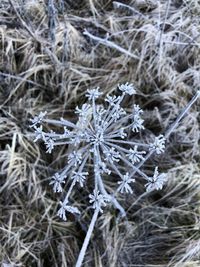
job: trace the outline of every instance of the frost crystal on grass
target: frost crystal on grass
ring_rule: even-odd
[[[47,153],[51,153],[56,146],[61,146],[65,145],[69,150],[67,160],[67,164],[61,172],[57,172],[52,178],[50,185],[52,185],[54,192],[58,193],[62,192],[63,198],[58,214],[62,219],[67,220],[66,212],[79,213],[78,209],[67,204],[72,202],[71,193],[75,186],[83,187],[88,184],[86,180],[90,179],[90,185],[93,186],[93,194],[89,194],[89,203],[91,203],[93,208],[102,212],[108,201],[112,204],[125,216],[125,211],[116,198],[117,193],[133,193],[136,174],[140,176],[148,182],[145,186],[147,191],[161,189],[166,181],[166,176],[163,174],[158,174],[157,166],[152,177],[147,176],[140,168],[148,158],[148,155],[153,153],[160,154],[164,152],[165,146],[165,137],[161,135],[157,137],[149,144],[138,141],[138,132],[144,130],[144,121],[142,117],[143,111],[138,105],[134,104],[132,112],[128,114],[126,109],[122,107],[124,98],[135,94],[136,91],[132,84],[126,83],[119,86],[119,95],[106,95],[104,103],[98,98],[103,95],[99,88],[87,90],[86,95],[88,101],[81,106],[76,107],[75,113],[78,118],[76,123],[64,119],[56,120],[46,119],[46,112],[40,114],[31,120],[36,136],[34,141],[42,140],[46,146]],[[104,179],[105,176],[117,177],[122,180],[116,179],[116,186],[111,193],[106,190]],[[45,124],[51,124],[61,127],[59,132],[45,132]]]

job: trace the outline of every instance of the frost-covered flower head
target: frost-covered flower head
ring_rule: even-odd
[[[165,150],[165,138],[161,135],[155,138],[150,144],[146,144],[139,141],[137,133],[144,130],[144,121],[142,117],[143,113],[142,109],[136,104],[133,105],[133,111],[129,114],[123,106],[123,101],[126,96],[134,95],[136,91],[132,84],[126,83],[119,86],[119,95],[107,95],[104,102],[101,101],[102,93],[98,88],[87,90],[86,95],[88,101],[81,106],[76,107],[75,112],[77,119],[76,123],[71,122],[62,118],[58,120],[45,119],[46,111],[33,119],[31,127],[35,128],[35,141],[43,140],[48,153],[51,153],[54,147],[66,145],[68,148],[68,157],[66,165],[64,169],[53,176],[50,184],[55,192],[65,194],[58,213],[60,217],[66,220],[66,212],[70,212],[76,214],[80,213],[77,208],[70,205],[72,201],[71,196],[71,192],[76,186],[84,187],[87,183],[88,178],[92,179],[93,193],[89,195],[89,203],[91,203],[93,208],[101,212],[108,202],[114,205],[121,213],[124,217],[125,213],[123,208],[116,199],[117,194],[122,193],[133,193],[136,174],[140,176],[148,182],[145,186],[147,191],[154,189],[158,190],[162,188],[166,180],[164,174],[159,174],[156,167],[153,177],[147,176],[140,168],[144,163],[153,153],[160,154]],[[119,177],[115,187],[112,192],[108,192],[105,187],[104,180],[104,176]],[[44,129],[46,123],[60,126],[61,130],[58,132],[45,132]]]

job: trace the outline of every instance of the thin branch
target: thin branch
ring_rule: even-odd
[[[99,212],[99,209],[95,209],[95,212],[94,213],[91,221],[85,238],[80,252],[75,267],[81,267],[83,261],[88,245],[91,238],[92,233],[94,229],[95,224],[97,220]]]
[[[200,96],[200,91],[199,89],[193,98],[192,98],[186,107],[187,108],[184,108],[175,121],[169,128],[166,132],[165,134],[165,138],[168,139],[171,134],[175,129],[180,121],[188,111],[191,107],[197,100]]]
[[[86,30],[84,30],[83,34],[94,40],[99,42],[100,43],[108,47],[113,48],[130,57],[138,60],[141,58],[136,55],[125,49],[114,43],[113,42],[106,39],[101,38],[93,35]]]

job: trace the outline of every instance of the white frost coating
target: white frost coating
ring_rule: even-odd
[[[86,96],[89,102],[82,105],[82,107],[76,107],[75,112],[78,116],[76,124],[62,118],[58,120],[45,119],[46,112],[40,114],[31,120],[31,127],[35,129],[35,141],[42,140],[46,146],[47,153],[51,153],[55,147],[64,145],[69,147],[67,163],[63,170],[54,174],[50,182],[55,193],[66,191],[63,201],[60,201],[60,207],[58,211],[58,216],[66,221],[67,219],[66,213],[80,214],[78,208],[71,205],[70,196],[75,186],[84,187],[87,182],[87,177],[93,178],[93,182],[89,184],[93,187],[93,193],[89,195],[89,202],[94,210],[94,213],[91,221],[81,250],[77,262],[76,267],[80,267],[82,263],[98,215],[109,202],[119,211],[122,217],[126,216],[125,211],[116,198],[117,193],[133,193],[134,174],[137,174],[147,181],[145,185],[147,191],[158,190],[162,189],[167,180],[167,174],[158,172],[158,167],[154,168],[154,173],[151,178],[141,171],[141,167],[154,153],[159,155],[165,151],[165,144],[170,135],[190,108],[200,96],[200,89],[181,113],[166,133],[158,136],[149,144],[138,141],[138,132],[144,129],[142,116],[143,112],[138,105],[134,104],[132,113],[128,114],[125,109],[120,107],[126,94],[130,96],[136,93],[134,85],[127,83],[118,86],[122,95],[114,96],[107,95],[103,104],[99,105],[101,93],[98,88],[87,90]],[[104,182],[104,176],[117,176],[121,179],[116,182],[115,194],[111,194],[107,191]],[[60,126],[61,130],[57,133],[52,131],[48,132],[44,131],[45,127],[45,123]],[[67,190],[64,189],[66,179],[68,179],[67,186]],[[98,98],[98,103],[95,102]]]
[[[60,173],[58,172],[53,176],[50,183],[55,193],[60,193],[66,191],[63,203],[57,215],[66,220],[66,212],[76,212],[67,204],[70,200],[70,195],[76,185],[84,188],[88,176],[94,175],[94,179],[93,183],[94,187],[93,195],[90,193],[90,202],[95,199],[99,199],[99,201],[93,201],[92,206],[102,212],[105,205],[105,199],[109,199],[114,206],[119,210],[122,216],[126,213],[117,200],[106,191],[104,184],[104,176],[112,175],[114,174],[119,176],[121,181],[116,182],[116,191],[122,193],[133,193],[132,185],[135,180],[133,176],[135,172],[144,178],[148,177],[135,165],[145,161],[145,156],[149,150],[158,154],[164,151],[165,147],[164,142],[164,136],[161,135],[155,138],[154,143],[148,144],[130,140],[129,135],[133,130],[133,137],[137,140],[137,133],[144,129],[143,123],[144,121],[142,117],[143,111],[138,105],[134,104],[132,113],[128,114],[122,106],[123,99],[126,95],[130,96],[136,93],[135,87],[130,83],[118,85],[120,95],[106,95],[105,102],[100,104],[99,97],[103,95],[98,88],[87,90],[86,95],[88,101],[81,106],[76,106],[75,113],[78,117],[77,124],[64,119],[56,120],[45,119],[46,112],[40,114],[31,120],[36,136],[34,141],[42,140],[46,146],[46,152],[51,154],[56,146],[69,145],[70,149],[68,153],[67,165]],[[61,127],[61,131],[57,133],[53,131],[47,132],[44,131],[45,123],[54,124]],[[65,180],[68,179],[67,185],[68,189],[64,190]],[[128,171],[121,171],[125,163]]]

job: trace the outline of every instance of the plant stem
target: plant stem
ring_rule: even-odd
[[[188,104],[182,111],[175,121],[166,132],[165,134],[165,138],[168,139],[171,134],[177,126],[180,121],[188,111],[191,107],[196,101],[200,96],[200,90],[198,90],[196,94],[194,96],[190,101]]]
[[[78,257],[78,259],[76,263],[75,267],[81,267],[86,251],[92,234],[95,224],[96,221],[99,213],[99,209],[97,208],[94,213],[88,229],[85,239]]]
[[[136,55],[130,52],[130,51],[123,48],[119,46],[113,42],[106,39],[101,38],[93,35],[86,30],[83,33],[83,34],[96,41],[97,41],[102,44],[108,47],[114,48],[115,49],[126,55],[130,56],[130,57],[138,60],[140,59],[139,56]]]

